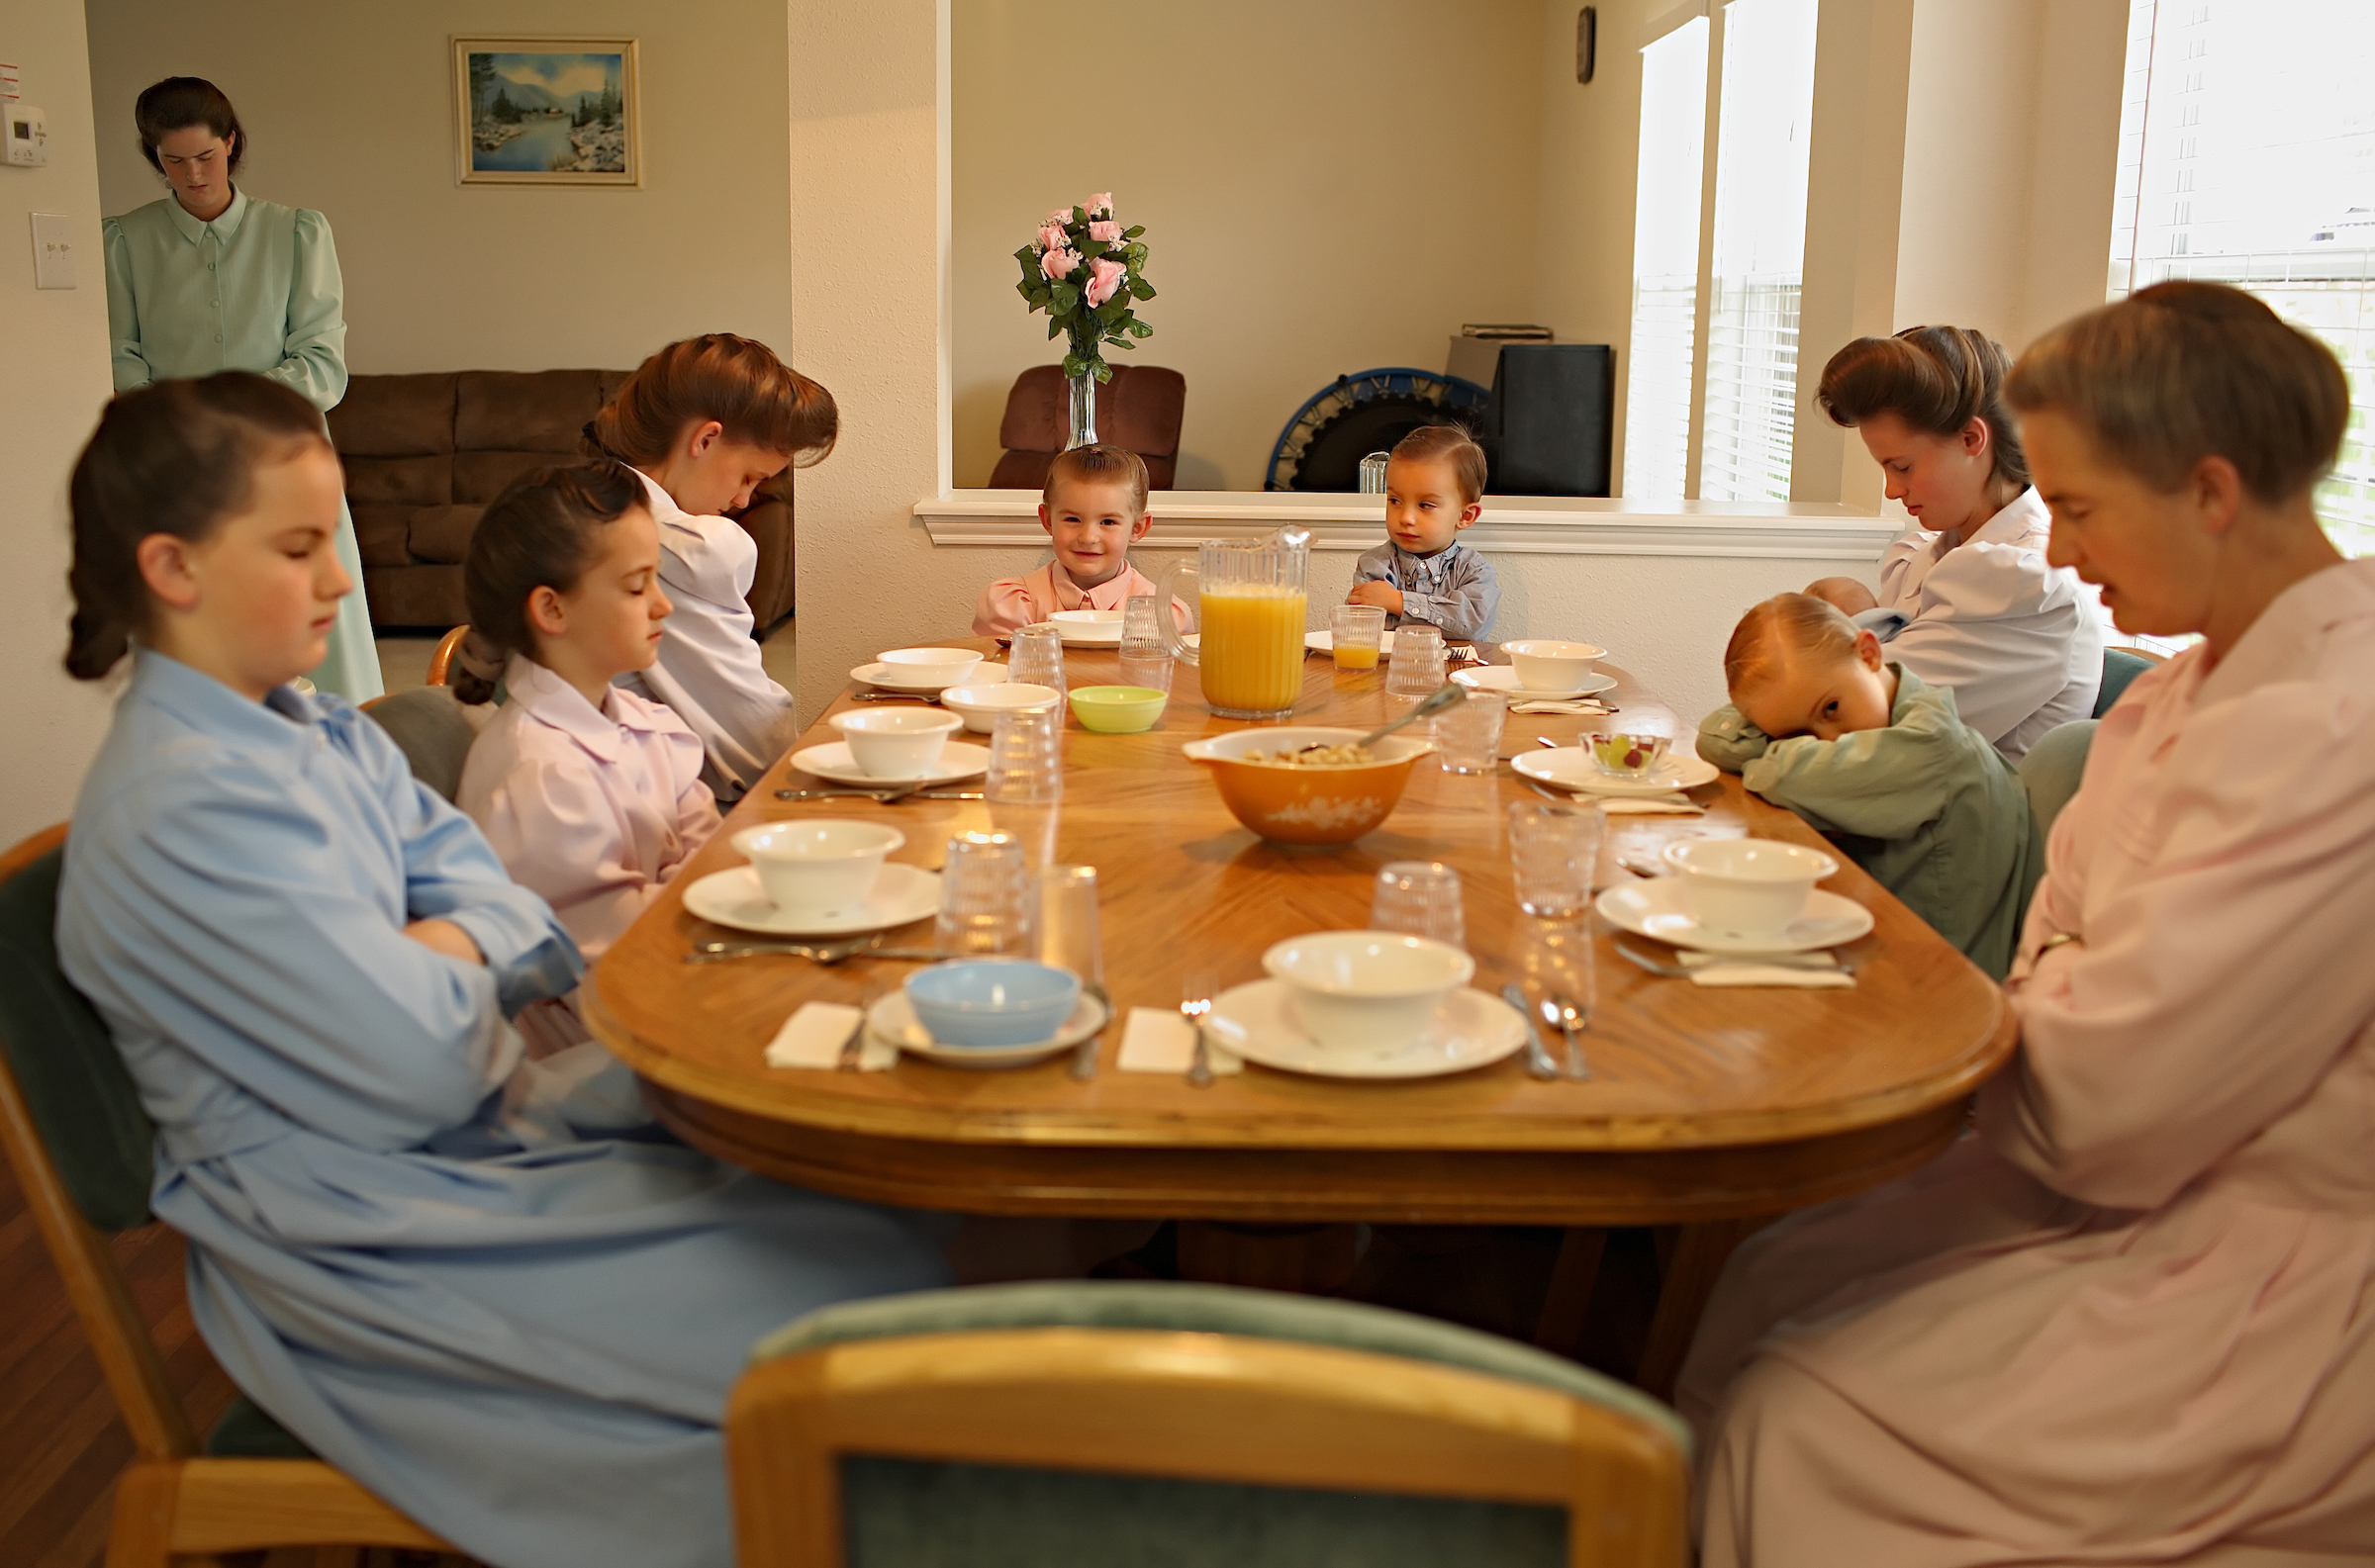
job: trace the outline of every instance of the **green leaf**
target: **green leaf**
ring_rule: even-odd
[[[1141,266],[1150,253],[1147,245],[1141,242],[1128,245],[1125,253],[1133,267]]]
[[[1026,243],[1014,253],[1016,259],[1027,269],[1034,269],[1036,252],[1032,244]]]
[[[1086,209],[1077,205],[1072,209],[1073,215],[1072,226],[1079,226],[1085,232],[1085,227],[1089,220]]]
[[[1032,287],[1029,296],[1033,310],[1044,310],[1051,304],[1051,292],[1043,282]]]
[[[1064,330],[1063,323],[1059,321],[1051,318],[1048,327],[1047,336],[1051,340],[1059,336]]]
[[[1017,283],[1016,288],[1019,295],[1035,309],[1036,305],[1033,299],[1034,292],[1030,283],[1026,280]]]
[[[1151,336],[1153,332],[1153,327],[1145,323],[1133,322],[1128,328],[1131,336],[1142,340]]]
[[[1052,308],[1058,314],[1069,314],[1075,307],[1081,298],[1081,291],[1078,286],[1068,282],[1057,282],[1051,289]]]
[[[1094,362],[1093,373],[1096,381],[1100,383],[1109,382],[1112,374],[1110,367],[1100,358]]]
[[[1143,225],[1131,227],[1123,231],[1123,239],[1128,240],[1136,240],[1146,231]]]
[[[1133,278],[1130,283],[1130,292],[1135,299],[1142,301],[1156,299],[1157,291],[1142,278]]]
[[[1062,362],[1062,372],[1068,379],[1080,376],[1086,368],[1082,360],[1075,354],[1067,353]]]

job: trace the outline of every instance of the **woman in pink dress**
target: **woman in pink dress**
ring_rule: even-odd
[[[2008,989],[2024,1028],[2020,1054],[1981,1094],[1975,1135],[1914,1177],[1772,1226],[1736,1254],[1711,1304],[1677,1398],[1703,1436],[1700,1531],[1705,1566],[2169,1564],[2249,1568],[2375,1561],[2375,561],[2345,562],[2319,527],[2310,489],[2333,463],[2349,409],[2346,382],[2329,352],[2244,294],[2212,284],[2163,284],[2063,325],[2028,352],[2009,388],[2052,521],[2051,560],[2095,584],[2124,631],[2202,634],[2202,643],[2137,681],[2098,730],[2081,789],[2058,819]]]

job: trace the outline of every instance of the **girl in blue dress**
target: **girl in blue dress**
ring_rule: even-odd
[[[111,403],[72,477],[74,614],[67,669],[97,680],[130,653],[135,671],[76,807],[58,907],[63,969],[106,1019],[159,1131],[152,1209],[191,1241],[188,1295],[207,1342],[240,1388],[322,1456],[461,1548],[502,1568],[726,1567],[732,1554],[717,1422],[749,1344],[783,1321],[834,1300],[944,1284],[945,1222],[807,1193],[719,1164],[657,1134],[610,1072],[526,1056],[510,1018],[529,1002],[567,992],[583,969],[576,948],[541,899],[512,882],[474,825],[413,779],[394,743],[340,698],[303,695],[288,683],[316,663],[351,579],[333,555],[340,474],[311,405],[287,387],[237,371],[141,390]]]

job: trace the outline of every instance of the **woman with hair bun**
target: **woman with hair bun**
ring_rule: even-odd
[[[2028,350],[2006,386],[2052,515],[2051,560],[2096,585],[2122,630],[2202,639],[2132,685],[2095,732],[2081,787],[2056,820],[2008,985],[2022,1045],[1979,1097],[1974,1134],[1910,1178],[1774,1224],[1734,1254],[1683,1370],[1676,1403],[1701,1432],[1703,1568],[2187,1564],[2191,1568],[2276,1568],[2375,1561],[2375,1175],[2368,1140],[2375,1089],[2375,560],[2344,561],[2320,526],[2312,490],[2334,462],[2350,412],[2348,383],[2330,351],[2246,294],[2215,284],[2166,283],[2065,323]]]
[[[1862,620],[1890,643],[1890,654],[1928,685],[1953,691],[1958,716],[2016,761],[2051,727],[2090,716],[2101,679],[2103,643],[2096,607],[2072,575],[2046,562],[2047,512],[2031,484],[2028,462],[2002,394],[2010,361],[2001,346],[1973,329],[1921,325],[1888,337],[1860,337],[1834,354],[1824,371],[1816,400],[1837,424],[1855,428],[1886,476],[1886,496],[1903,503],[1920,530],[1891,546],[1883,559],[1876,614]],[[1874,600],[1845,596],[1860,586],[1833,578],[1808,589],[1852,614],[1874,609]]]
[[[122,392],[165,380],[201,377],[227,370],[247,370],[288,386],[325,414],[339,403],[346,389],[342,281],[330,229],[322,214],[253,199],[233,182],[248,151],[248,138],[226,94],[203,77],[169,77],[142,92],[134,114],[143,155],[168,184],[170,196],[102,223],[115,390]],[[341,602],[322,665],[310,673],[315,684],[360,704],[383,692],[352,521],[342,499],[334,552],[355,588]]]

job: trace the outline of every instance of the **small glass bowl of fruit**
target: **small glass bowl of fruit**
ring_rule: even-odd
[[[1641,780],[1655,773],[1662,761],[1669,743],[1669,737],[1656,734],[1616,732],[1591,734],[1585,742],[1600,770],[1610,777],[1628,780]]]

